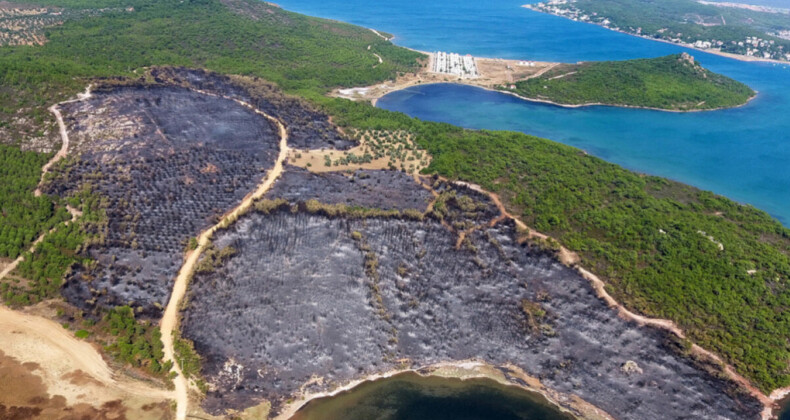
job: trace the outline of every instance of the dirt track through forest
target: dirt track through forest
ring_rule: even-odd
[[[189,385],[178,364],[174,362],[174,368],[178,375],[175,379],[175,392],[161,390],[140,384],[122,383],[115,380],[111,371],[97,350],[86,342],[78,340],[56,323],[44,318],[12,311],[0,306],[0,328],[13,328],[24,329],[49,340],[52,346],[64,352],[78,364],[80,368],[108,386],[119,387],[134,394],[165,398],[176,398],[176,420],[186,419]],[[276,162],[256,190],[244,198],[240,204],[224,216],[219,223],[199,235],[197,249],[188,253],[174,284],[170,299],[161,322],[162,337],[164,345],[165,359],[176,361],[173,346],[174,333],[178,327],[180,303],[185,295],[189,281],[200,256],[208,245],[214,232],[224,223],[232,223],[269,190],[282,172],[284,162],[289,152],[287,129],[280,120],[261,111],[249,104],[234,98],[227,98],[253,110],[278,126],[280,134],[280,151]],[[580,274],[590,281],[597,295],[624,318],[646,325],[666,330],[684,339],[685,333],[672,321],[645,317],[631,312],[613,298],[605,289],[605,283],[594,274],[578,266],[579,256],[561,246],[558,254],[563,263],[576,267]],[[767,396],[754,387],[749,380],[740,375],[717,355],[694,344],[692,350],[693,354],[719,362],[729,377],[747,389],[767,407],[762,418],[770,418],[770,405],[780,397],[784,390],[778,390]],[[57,106],[90,98],[90,85],[77,99],[54,104],[49,110],[56,116],[63,141],[60,151],[42,168],[42,181],[50,168],[58,161],[66,157],[69,145],[68,136],[65,124]],[[491,196],[503,215],[514,220],[520,228],[527,230],[530,237],[549,238],[528,228],[523,222],[507,213],[497,195],[472,186]],[[21,256],[0,271],[0,279],[15,269],[21,260]],[[43,235],[32,244],[31,251],[43,239]],[[203,91],[195,90],[200,93],[212,96],[221,96]],[[40,196],[42,192],[37,188],[34,195]]]
[[[567,266],[574,267],[581,276],[589,281],[597,296],[602,300],[606,302],[609,307],[617,311],[619,316],[628,320],[633,321],[642,326],[648,326],[665,330],[670,332],[682,339],[686,339],[686,335],[680,327],[671,320],[665,319],[651,318],[634,313],[618,302],[606,291],[604,281],[591,272],[579,266],[580,258],[577,254],[560,245],[557,255],[560,261]],[[729,364],[716,354],[696,344],[692,344],[691,353],[698,357],[712,361],[720,365],[728,377],[748,391],[763,404],[764,408],[762,415],[762,420],[769,420],[772,416],[771,406],[777,401],[790,393],[790,388],[776,390],[769,397],[754,386],[751,381],[741,375]],[[513,220],[519,228],[526,231],[529,238],[549,239],[549,236],[533,230],[519,219],[509,214],[497,194],[486,191],[479,186],[472,184],[460,182],[456,182],[471,188],[482,193],[489,195],[504,216]]]
[[[71,368],[80,370],[107,387],[143,397],[167,399],[172,398],[172,392],[147,385],[141,382],[125,379],[119,380],[113,377],[113,373],[100,354],[90,343],[78,339],[56,322],[43,317],[12,310],[4,306],[0,306],[0,334],[15,334],[15,345],[25,345],[25,342],[33,340],[37,349],[45,348],[44,352],[50,355],[58,355]],[[67,155],[69,143],[69,137],[61,114],[57,108],[60,105],[90,98],[90,85],[75,99],[59,103],[49,108],[58,121],[62,143],[61,149],[42,169],[41,181],[52,165]],[[25,259],[23,254],[0,270],[0,281],[11,272]],[[57,230],[58,225],[38,237],[31,245],[29,252],[34,252],[36,247],[49,234]],[[72,218],[63,225],[74,223],[82,215],[79,210],[66,206]],[[40,185],[34,192],[35,197],[41,195]],[[35,362],[35,355],[27,353],[31,362]],[[11,345],[7,350],[15,346]]]
[[[0,281],[4,278],[14,270],[24,259],[24,253],[20,255],[13,261],[4,267],[2,271],[0,271]],[[59,227],[57,226],[39,236],[31,245],[28,252],[34,252],[37,245],[49,234],[55,231]],[[68,205],[67,207],[72,216],[72,220],[65,222],[65,225],[75,222],[82,213]]]
[[[186,257],[173,286],[172,292],[160,324],[162,339],[164,346],[165,360],[172,360],[174,364],[173,368],[178,375],[174,380],[176,404],[176,420],[184,420],[187,415],[189,400],[189,384],[175,358],[174,347],[174,335],[177,331],[179,320],[180,304],[187,291],[188,285],[201,254],[209,244],[212,236],[221,225],[228,223],[233,223],[253,205],[254,201],[262,197],[267,192],[282,173],[285,160],[289,154],[287,128],[280,120],[263,112],[246,102],[236,99],[194,89],[198,93],[232,100],[258,113],[277,125],[279,129],[280,139],[279,145],[280,151],[274,167],[268,171],[262,182],[254,192],[246,196],[238,206],[224,215],[218,223],[201,233],[198,237],[198,245],[196,249],[187,253]]]
[[[76,99],[68,100],[54,105],[49,108],[49,111],[56,117],[62,142],[61,147],[59,150],[42,168],[41,178],[39,184],[34,193],[36,197],[41,196],[42,193],[40,189],[46,175],[51,167],[57,162],[67,156],[69,145],[69,138],[66,126],[63,120],[62,115],[58,108],[61,105],[81,101],[90,98],[91,94],[90,90],[93,85],[88,85],[84,93],[80,93]]]

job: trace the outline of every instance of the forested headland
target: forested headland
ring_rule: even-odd
[[[41,46],[0,47],[0,123],[5,143],[24,144],[27,137],[53,133],[54,122],[46,107],[74,95],[97,78],[120,77],[136,79],[144,67],[159,65],[186,66],[268,79],[289,93],[302,96],[328,112],[337,124],[362,130],[404,130],[413,135],[417,144],[433,156],[426,172],[472,182],[500,194],[509,210],[534,228],[549,234],[583,257],[581,264],[605,279],[608,291],[625,305],[646,315],[671,319],[686,330],[691,340],[717,353],[766,392],[790,384],[787,365],[790,360],[790,287],[790,231],[765,213],[714,194],[660,178],[640,175],[555,142],[513,132],[466,130],[446,124],[425,122],[363,104],[324,96],[331,88],[371,85],[418,69],[421,54],[391,44],[367,29],[337,22],[305,17],[256,0],[152,0],[110,1],[53,0],[32,2],[64,7],[120,7],[124,9],[72,20],[46,30],[47,42]],[[3,183],[0,248],[9,256],[21,253],[33,238],[68,218],[58,197],[31,197],[47,155],[20,152],[11,147],[0,149],[6,162],[14,162],[14,170],[0,171]],[[45,278],[40,289],[17,290],[15,285],[4,285],[5,297],[19,305],[54,296],[69,262],[60,260],[90,235],[76,225],[44,240],[61,252],[50,252],[44,248],[18,271],[25,276]],[[74,201],[95,226],[101,219],[101,198],[86,196]],[[118,336],[134,336],[125,312]],[[121,360],[140,360],[117,348]],[[151,344],[148,353],[158,353],[158,347]],[[141,332],[142,337],[155,337],[154,332]],[[374,52],[384,59],[380,66]]]
[[[522,97],[567,105],[604,104],[609,105],[652,108],[679,111],[706,110],[733,107],[744,104],[756,94],[752,89],[742,83],[704,68],[687,54],[676,54],[658,58],[621,61],[592,62],[576,64],[562,64],[538,77],[520,81],[510,86],[500,86],[502,90],[515,93]]]

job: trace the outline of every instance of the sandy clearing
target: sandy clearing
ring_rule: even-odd
[[[254,192],[247,195],[237,207],[225,214],[218,223],[201,233],[198,237],[198,247],[194,250],[187,253],[183,264],[174,283],[170,298],[160,324],[164,346],[165,360],[172,360],[174,364],[173,369],[178,374],[174,380],[176,404],[176,420],[186,419],[189,401],[189,384],[175,358],[174,347],[174,334],[178,329],[180,304],[186,292],[196,265],[201,254],[209,244],[211,238],[218,228],[227,223],[233,223],[251,207],[254,201],[262,197],[267,192],[282,173],[284,162],[288,155],[289,150],[287,142],[288,138],[287,128],[281,121],[259,110],[250,104],[240,100],[194,89],[198,93],[230,99],[252,110],[268,119],[279,127],[280,141],[280,150],[274,167],[267,173],[262,182]]]
[[[429,72],[434,53],[418,51],[428,56],[428,61],[418,70],[414,73],[405,73],[394,80],[370,86],[342,89],[336,89],[330,95],[348,99],[370,101],[374,104],[381,97],[392,92],[423,84],[444,83],[456,83],[492,89],[502,85],[511,84],[515,81],[538,77],[561,63],[537,62],[532,62],[532,66],[522,65],[522,61],[490,58],[475,57],[479,73],[479,77],[472,79],[467,79],[447,74]]]
[[[390,141],[384,146],[385,156],[374,159],[366,163],[352,163],[327,166],[325,156],[329,156],[332,163],[351,154],[361,157],[368,153],[374,156],[373,147],[368,144],[367,135],[377,135],[372,131],[365,131],[358,145],[348,150],[326,149],[317,149],[303,150],[293,149],[289,151],[288,160],[289,164],[306,169],[311,172],[316,173],[353,171],[362,169],[367,170],[387,170],[391,165],[399,169],[402,165],[407,169],[411,167],[411,173],[416,174],[430,164],[430,158],[425,150],[418,147],[414,142],[411,134],[406,133],[407,138],[401,143]],[[406,158],[402,160],[393,159],[388,155],[393,149],[397,149],[400,145],[412,147],[406,154]],[[417,159],[414,152],[422,153],[423,159]],[[400,134],[395,131],[391,134]]]
[[[138,381],[123,377],[117,379],[97,349],[91,343],[76,338],[71,331],[48,319],[41,316],[15,311],[0,305],[0,339],[4,353],[24,363],[36,363],[41,367],[35,371],[42,377],[50,395],[63,395],[69,404],[85,403],[94,406],[110,401],[135,397],[159,402],[173,398],[172,391],[166,390]],[[82,377],[86,380],[77,381],[75,377]]]

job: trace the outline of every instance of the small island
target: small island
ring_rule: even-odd
[[[511,84],[497,86],[500,90],[512,93],[527,99],[548,102],[566,106],[606,105],[647,108],[675,111],[690,111],[709,110],[741,106],[754,97],[756,92],[743,83],[705,69],[688,54],[682,53],[657,58],[558,65],[539,76],[521,80]]]

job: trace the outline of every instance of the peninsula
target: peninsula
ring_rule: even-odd
[[[89,417],[160,419],[212,418],[287,419],[307,401],[399,372],[471,378],[488,377],[509,386],[538,392],[564,412],[582,419],[767,418],[790,377],[786,369],[790,356],[790,231],[763,211],[667,179],[635,173],[571,147],[522,133],[465,129],[379,109],[362,100],[399,82],[457,81],[493,88],[552,72],[562,64],[447,56],[432,67],[433,56],[395,46],[387,37],[354,25],[301,15],[258,0],[36,0],[35,19],[24,18],[30,9],[3,2],[0,7],[19,20],[21,40],[0,45],[0,247],[0,369],[20,380],[0,382],[0,413],[51,419],[64,412]],[[386,86],[378,91],[356,86]]]
[[[568,106],[605,105],[647,108],[677,111],[694,111],[727,108],[743,105],[756,95],[752,89],[741,83],[703,68],[692,56],[683,53],[658,58],[559,65],[537,77],[521,80],[512,84],[499,86],[500,90],[531,100],[542,101]]]
[[[639,59],[623,61],[593,62],[573,64],[472,57],[441,53],[423,53],[427,57],[414,72],[401,74],[393,80],[365,87],[340,88],[333,91],[332,95],[342,98],[375,103],[381,97],[392,92],[423,84],[440,83],[464,84],[515,95],[523,99],[571,107],[598,105],[647,108],[664,111],[684,112],[710,110],[742,106],[755,96],[756,92],[744,84],[704,68],[689,55],[684,53],[651,59]],[[451,66],[449,56],[455,60]]]

